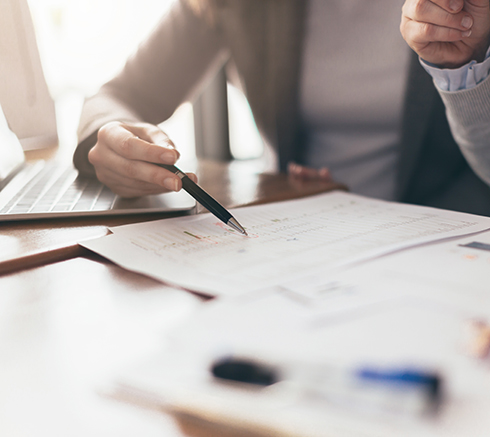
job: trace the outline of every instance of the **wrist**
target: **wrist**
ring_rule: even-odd
[[[482,40],[483,42],[477,47],[476,47],[472,57],[469,61],[473,60],[479,63],[483,62],[484,60],[488,58],[490,50],[490,33]]]
[[[421,65],[432,77],[437,87],[442,91],[450,91],[450,92],[470,89],[475,87],[489,76],[490,68],[490,47],[485,53],[483,62],[478,63],[473,60],[458,68],[441,68],[420,58]]]

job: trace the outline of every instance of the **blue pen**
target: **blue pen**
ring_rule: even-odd
[[[231,381],[259,386],[271,386],[275,384],[282,389],[301,394],[311,394],[318,398],[352,407],[400,413],[423,414],[435,412],[441,403],[442,379],[438,373],[410,367],[403,368],[381,367],[361,367],[354,369],[342,369],[337,367],[306,363],[292,363],[277,365],[247,358],[225,357],[214,362],[211,366],[212,375],[222,381]]]

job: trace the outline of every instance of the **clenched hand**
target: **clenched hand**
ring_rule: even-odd
[[[411,48],[424,60],[442,68],[457,68],[473,60],[482,61],[489,46],[490,40],[490,0],[406,0],[402,9],[402,16],[400,28],[402,35]]]

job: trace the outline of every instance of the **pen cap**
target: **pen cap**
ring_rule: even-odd
[[[273,368],[269,366],[259,365],[251,360],[231,358],[223,358],[213,363],[211,367],[211,371],[214,377],[225,380],[247,383],[256,385],[267,386],[274,384],[279,380],[277,373]]]
[[[415,369],[408,368],[404,369],[389,369],[363,368],[356,372],[356,375],[360,380],[388,386],[409,387],[415,387],[424,391],[431,402],[438,403],[441,397],[442,379],[440,375],[434,372],[422,371]]]

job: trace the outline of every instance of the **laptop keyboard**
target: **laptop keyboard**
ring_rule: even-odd
[[[11,214],[80,211],[93,211],[110,209],[114,202],[116,195],[96,179],[80,177],[75,169],[69,167],[60,174],[54,176],[57,166],[48,164],[20,191],[0,210],[0,214]]]

